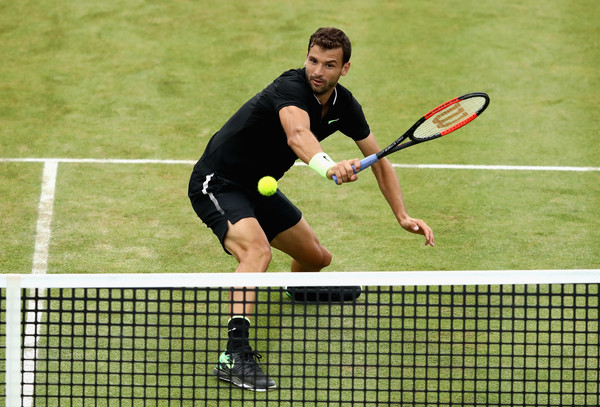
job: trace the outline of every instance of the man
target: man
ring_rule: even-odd
[[[193,208],[206,225],[217,235],[225,251],[238,261],[237,273],[266,271],[271,259],[271,246],[280,250],[292,257],[291,271],[296,272],[316,272],[330,264],[332,255],[321,243],[299,210],[279,191],[267,198],[257,193],[257,184],[260,178],[269,175],[279,180],[298,158],[330,181],[335,174],[338,184],[353,182],[359,178],[352,168],[360,169],[360,159],[351,159],[335,163],[323,150],[319,142],[337,130],[353,139],[364,156],[378,152],[380,148],[365,119],[362,108],[349,91],[338,83],[339,78],[347,74],[350,67],[351,43],[343,32],[335,28],[321,28],[310,37],[304,68],[287,71],[240,108],[212,138],[194,169],[190,180],[189,195]],[[261,369],[256,360],[259,356],[248,343],[250,320],[256,298],[256,291],[238,288],[231,291],[227,349],[221,355],[213,374],[240,387],[263,391],[277,386]],[[434,245],[433,232],[423,220],[411,218],[406,212],[400,185],[394,170],[386,158],[371,166],[381,190],[401,226],[409,232],[425,235],[426,245]]]

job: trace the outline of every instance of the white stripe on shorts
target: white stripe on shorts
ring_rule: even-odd
[[[203,188],[202,192],[204,195],[208,195],[208,196],[211,200],[221,215],[224,215],[224,212],[220,206],[215,196],[211,193],[207,192],[208,186],[208,185],[210,181],[214,175],[214,172],[206,177],[205,181],[203,184]]]

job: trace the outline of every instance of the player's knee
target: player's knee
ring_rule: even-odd
[[[319,245],[319,246],[311,257],[309,262],[311,263],[306,266],[315,271],[319,271],[326,267],[330,264],[332,260],[332,256],[330,252],[324,247]]]
[[[272,253],[269,245],[261,242],[254,242],[248,245],[236,256],[240,264],[243,265],[243,269],[246,270],[256,272],[265,272],[272,258]]]
[[[269,264],[272,258],[272,254],[271,249],[269,245],[262,244],[258,244],[250,250],[250,256],[253,261],[258,265],[260,265],[261,271],[265,271]]]
[[[332,254],[326,248],[322,247],[322,268],[329,266],[332,260]]]

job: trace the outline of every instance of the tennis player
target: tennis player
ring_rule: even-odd
[[[338,131],[354,141],[364,156],[378,152],[380,148],[365,118],[362,108],[350,91],[338,83],[340,77],[347,75],[350,68],[351,44],[344,32],[335,28],[320,28],[310,38],[304,68],[288,70],[242,106],[210,140],[203,154],[194,167],[189,184],[189,198],[196,213],[219,239],[226,253],[233,255],[238,262],[237,273],[266,271],[271,260],[271,246],[292,257],[291,272],[318,272],[331,263],[332,255],[321,243],[299,209],[279,190],[268,198],[257,193],[257,182],[264,176],[282,177],[298,158],[330,182],[335,174],[339,184],[353,182],[359,179],[351,167],[361,168],[359,158],[335,162],[323,150],[319,142]],[[265,374],[258,363],[260,355],[251,348],[249,341],[250,319],[256,299],[256,292],[251,289],[233,288],[230,294],[230,318],[228,322],[228,342],[226,350],[221,354],[213,374],[240,387],[261,391],[276,387],[276,383]],[[380,189],[401,227],[412,233],[424,235],[426,245],[434,245],[433,231],[423,220],[412,218],[407,214],[400,185],[394,169],[386,158],[371,166]]]

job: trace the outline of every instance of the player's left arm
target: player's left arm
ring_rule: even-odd
[[[434,237],[432,229],[422,220],[410,217],[407,212],[404,202],[402,190],[395,171],[388,159],[384,157],[372,166],[372,170],[377,180],[380,190],[388,203],[401,226],[407,231],[425,236],[426,240],[425,244],[434,246]],[[363,155],[366,156],[379,152],[380,148],[374,136],[371,132],[369,136],[356,142]]]

